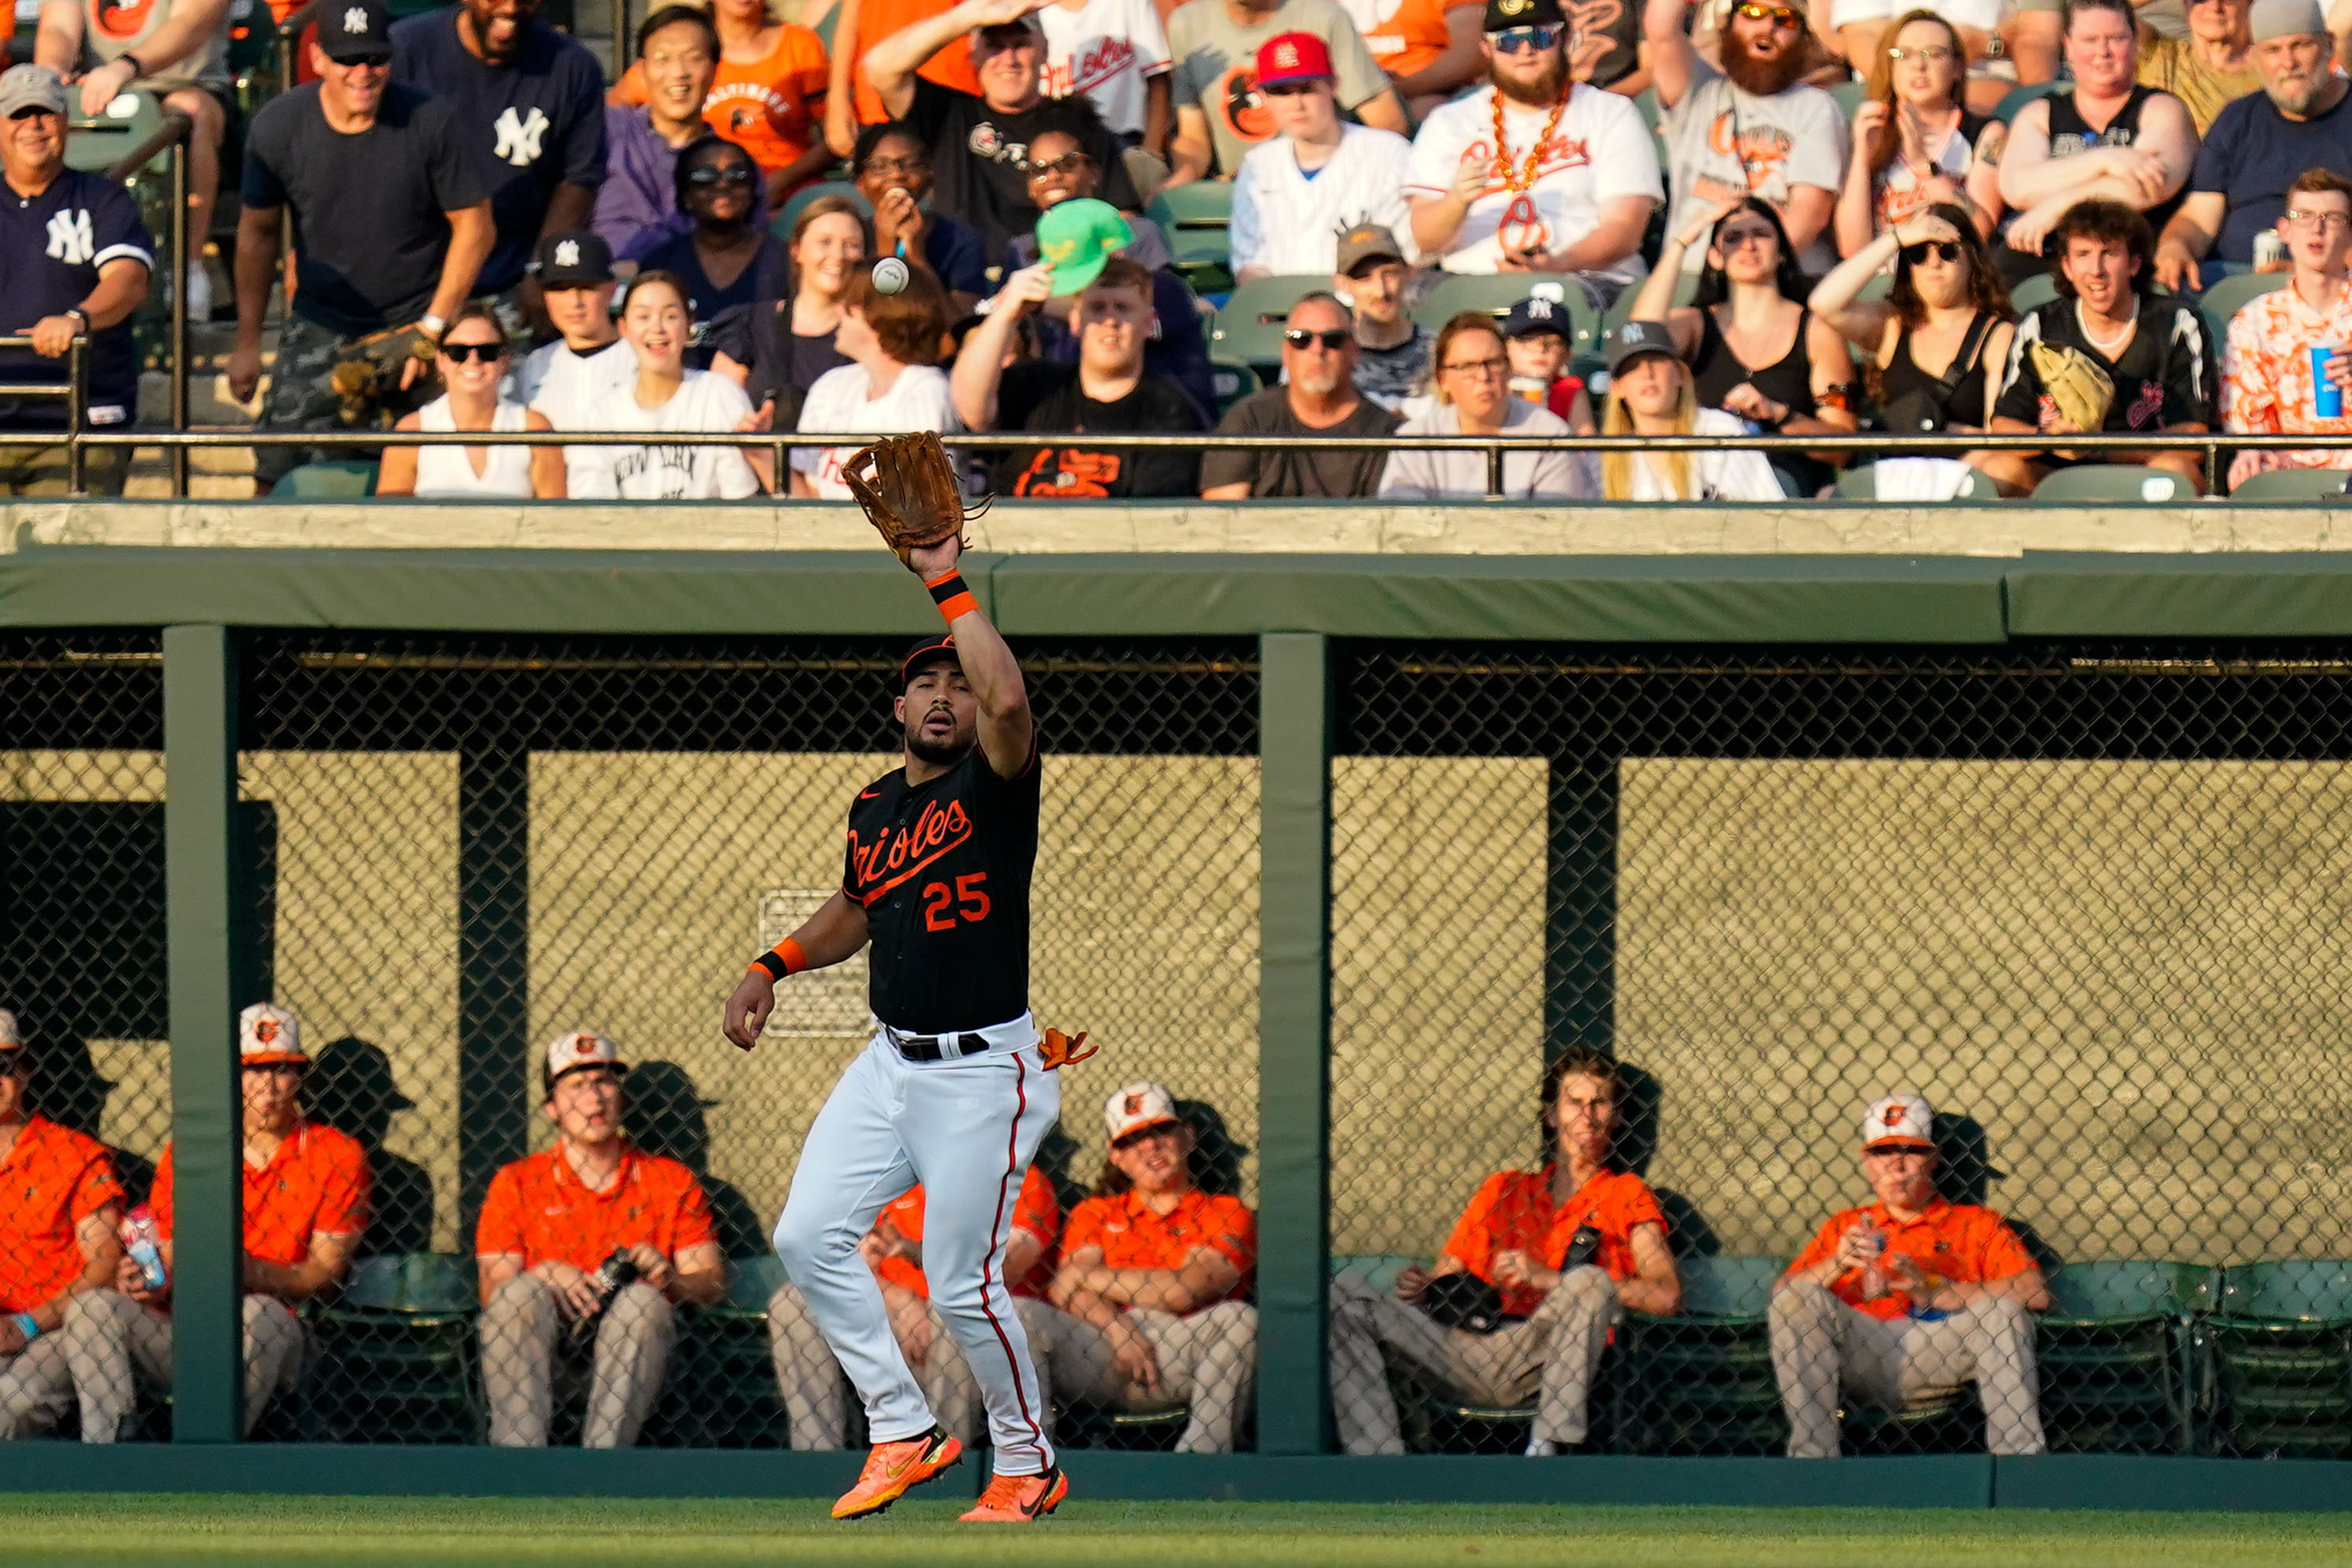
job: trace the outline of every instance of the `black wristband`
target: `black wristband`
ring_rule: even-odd
[[[772,950],[759,955],[751,961],[750,967],[760,969],[767,973],[772,981],[781,983],[787,975],[787,972]]]
[[[146,69],[134,52],[127,51],[116,58],[131,65],[133,74],[131,79],[134,82],[147,75]]]

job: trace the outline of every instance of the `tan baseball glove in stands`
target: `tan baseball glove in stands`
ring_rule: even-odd
[[[855,453],[842,469],[842,478],[874,526],[902,563],[911,566],[910,552],[960,536],[965,522],[985,511],[987,500],[966,510],[953,465],[937,434],[924,431],[887,437]]]
[[[2029,345],[2029,357],[2043,390],[2051,395],[2060,415],[2084,434],[2101,431],[2112,402],[2114,389],[2111,378],[2096,362],[2074,348],[2036,341]]]

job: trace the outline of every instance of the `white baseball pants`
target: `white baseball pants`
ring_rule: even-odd
[[[1059,1116],[1059,1079],[1042,1068],[1036,1045],[940,1063],[909,1063],[879,1034],[845,1073],[810,1130],[773,1241],[788,1274],[862,1400],[873,1442],[904,1440],[929,1431],[936,1418],[892,1331],[879,1286],[857,1247],[883,1207],[919,1181],[927,1191],[922,1263],[934,1302],[980,1386],[1001,1475],[1037,1474],[1053,1464],[1046,1397],[1002,1271],[1022,1179],[1043,1136]]]

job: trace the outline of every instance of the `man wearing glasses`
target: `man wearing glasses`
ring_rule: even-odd
[[[1402,227],[1409,215],[1401,189],[1407,177],[1412,145],[1397,133],[1341,121],[1329,51],[1320,38],[1308,33],[1286,33],[1268,41],[1257,53],[1258,87],[1277,135],[1248,152],[1234,184],[1230,233],[1232,265],[1240,282],[1272,275],[1328,274],[1333,272],[1339,236],[1360,223]]]
[[[1805,83],[1808,18],[1796,0],[1751,0],[1736,7],[1721,35],[1721,72],[1710,68],[1695,48],[1685,28],[1689,0],[1647,0],[1643,26],[1658,101],[1667,110],[1662,127],[1669,144],[1670,182],[1677,202],[1669,232],[1735,198],[1753,195],[1774,205],[1806,274],[1819,277],[1835,263],[1829,229],[1849,150],[1846,119],[1828,94]],[[1685,255],[1685,270],[1698,270],[1706,252],[1695,247]]]
[[[1203,500],[1234,500],[1255,498],[1326,498],[1370,496],[1378,488],[1387,454],[1378,449],[1316,451],[1312,438],[1381,436],[1395,431],[1402,416],[1361,396],[1352,379],[1359,353],[1348,309],[1328,292],[1317,291],[1292,305],[1284,336],[1284,383],[1244,398],[1228,410],[1217,428],[1219,434],[1293,437],[1298,443],[1281,449],[1213,448],[1203,456],[1201,475]]]
[[[1171,146],[1172,184],[1208,177],[1213,168],[1226,179],[1238,174],[1246,153],[1276,133],[1255,68],[1260,49],[1283,34],[1307,33],[1320,39],[1328,52],[1338,98],[1363,124],[1402,134],[1409,128],[1401,100],[1373,58],[1351,14],[1336,0],[1206,0],[1179,7],[1168,21],[1168,38],[1174,63],[1171,92],[1177,110],[1177,131]]]
[[[2222,362],[2221,415],[2225,430],[2252,434],[2352,433],[2352,420],[2316,415],[2315,386],[2322,377],[2335,387],[2339,408],[2344,388],[2352,383],[2352,183],[2326,169],[2305,172],[2290,187],[2281,225],[2292,270],[2289,284],[2249,301],[2227,323]],[[2228,478],[2232,488],[2252,475],[2273,468],[2352,468],[2352,449],[2243,451],[2234,460]],[[2315,374],[2314,351],[2335,349]]]
[[[1433,110],[1416,137],[1406,190],[1414,242],[1449,271],[1483,274],[1526,270],[1578,274],[1601,310],[1633,280],[1639,246],[1653,213],[1665,200],[1652,138],[1631,100],[1570,79],[1570,29],[1558,0],[1486,0],[1483,49],[1489,79],[1486,89]]]

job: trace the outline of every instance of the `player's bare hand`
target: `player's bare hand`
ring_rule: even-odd
[[[670,1258],[648,1244],[637,1244],[629,1248],[629,1255],[638,1268],[640,1280],[653,1289],[666,1292],[676,1277]]]
[[[1848,1227],[1841,1238],[1836,1258],[1843,1270],[1859,1270],[1876,1262],[1883,1249],[1883,1245],[1876,1229],[1866,1225],[1859,1224]]]
[[[1917,1299],[1924,1299],[1929,1292],[1926,1278],[1913,1258],[1898,1254],[1891,1254],[1881,1259],[1881,1267],[1892,1288]]]
[[[742,1050],[753,1049],[774,1005],[774,983],[763,971],[754,968],[748,973],[728,1000],[722,1030],[729,1040]]]
[[[1399,1300],[1411,1304],[1417,1304],[1426,1293],[1431,1280],[1431,1274],[1417,1265],[1402,1269],[1396,1279],[1394,1293]]]
[[[951,535],[936,545],[926,547],[909,547],[909,568],[928,581],[955,567],[961,554],[963,546],[959,536]]]
[[[893,1327],[905,1358],[911,1369],[924,1368],[934,1340],[934,1329],[925,1302],[919,1298],[913,1298],[913,1309],[894,1315]]]
[[[1040,9],[1052,0],[967,0],[963,9],[969,27],[984,27],[1014,22]]]
[[[14,1322],[13,1316],[0,1320],[0,1355],[13,1356],[26,1349],[28,1342],[20,1328]]]
[[[1107,1332],[1115,1365],[1130,1384],[1148,1393],[1158,1394],[1160,1383],[1160,1374],[1154,1350],[1149,1341],[1129,1318],[1122,1314],[1109,1325]]]
[[[548,1259],[534,1267],[530,1272],[555,1290],[560,1305],[567,1316],[575,1320],[591,1317],[603,1309],[604,1299],[591,1277],[574,1265],[556,1259]]]

